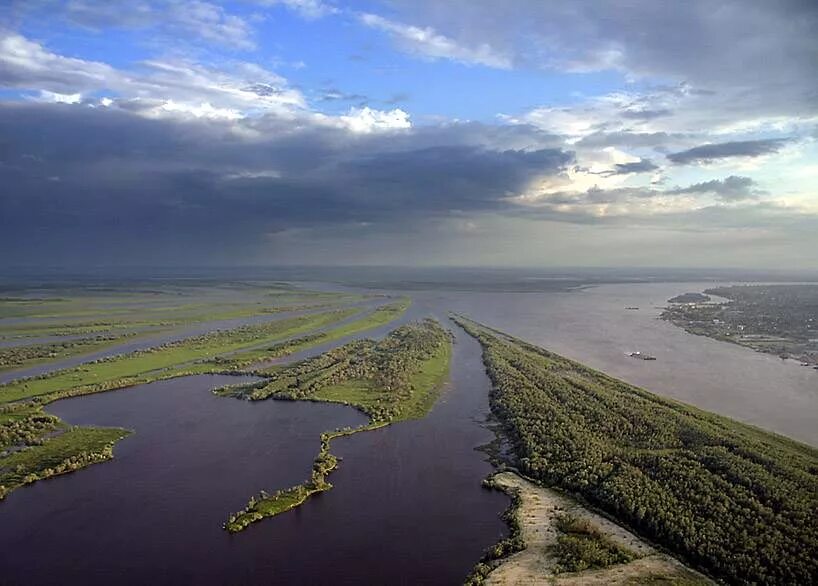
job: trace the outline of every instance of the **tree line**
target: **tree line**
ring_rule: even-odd
[[[461,320],[460,324],[482,344],[484,364],[492,381],[491,407],[512,443],[517,465],[527,476],[574,493],[615,516],[637,532],[673,550],[694,566],[731,583],[818,584],[818,453],[808,446],[660,397],[513,338]]]

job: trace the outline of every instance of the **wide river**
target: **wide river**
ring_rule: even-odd
[[[482,489],[479,482],[492,470],[477,447],[493,437],[484,426],[489,386],[476,342],[454,327],[457,336],[450,383],[429,417],[334,441],[332,450],[344,460],[330,479],[335,489],[311,499],[302,507],[231,536],[220,528],[227,514],[242,507],[251,493],[292,486],[308,476],[321,431],[364,422],[364,417],[352,409],[331,405],[271,401],[252,403],[214,396],[208,390],[234,377],[191,377],[54,403],[48,409],[71,423],[124,426],[136,432],[116,446],[115,460],[15,491],[0,506],[0,584],[246,584],[458,584],[487,547],[505,532],[499,517],[508,500],[501,494]],[[403,321],[433,315],[444,321],[448,310],[456,311],[663,395],[668,396],[818,445],[818,372],[737,346],[689,334],[657,318],[668,297],[709,286],[701,283],[608,285],[561,293],[499,293],[411,292],[415,302]],[[649,363],[626,356],[637,349],[658,357]]]
[[[688,333],[683,329],[658,318],[668,299],[680,293],[702,291],[715,283],[605,284],[565,293],[425,293],[417,296],[425,301],[466,314],[486,324],[654,392],[818,446],[818,371],[770,354],[759,353],[747,348]],[[657,361],[644,361],[627,356],[631,351],[641,351],[655,356]]]

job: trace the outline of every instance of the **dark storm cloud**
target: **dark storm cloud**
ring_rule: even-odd
[[[733,157],[756,157],[777,152],[783,147],[788,139],[761,139],[763,140],[737,141],[700,145],[683,151],[668,154],[667,158],[675,164],[686,164],[704,162]]]
[[[613,169],[595,172],[587,169],[580,169],[587,172],[605,177],[609,177],[617,175],[624,175],[640,173],[651,172],[661,168],[648,159],[640,159],[639,161],[624,163],[614,164]]]
[[[650,172],[659,169],[659,167],[651,161],[647,159],[642,159],[635,162],[616,164],[614,174],[620,175],[626,174]]]
[[[755,181],[748,177],[740,176],[730,176],[722,180],[713,180],[699,183],[683,188],[673,190],[669,193],[684,194],[695,194],[712,193],[716,195],[724,201],[737,201],[757,198],[765,192],[757,189]]]
[[[383,135],[355,135],[342,128],[305,124],[295,131],[291,122],[271,118],[239,123],[150,119],[120,110],[75,105],[5,104],[0,107],[0,246],[4,262],[22,262],[48,255],[131,255],[142,260],[157,254],[180,260],[253,249],[268,235],[286,229],[331,227],[354,223],[409,224],[459,211],[472,212],[507,208],[506,199],[540,176],[554,175],[573,162],[573,154],[557,149],[491,148],[477,140],[459,137],[455,128]],[[467,125],[464,133],[477,139],[495,133]]]

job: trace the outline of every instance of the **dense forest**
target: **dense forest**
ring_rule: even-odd
[[[460,318],[458,322],[483,345],[485,366],[494,386],[491,396],[491,409],[502,423],[522,472],[545,485],[566,489],[621,520],[638,533],[660,543],[695,566],[730,583],[813,584],[818,580],[818,453],[805,445],[654,395],[549,352]]]

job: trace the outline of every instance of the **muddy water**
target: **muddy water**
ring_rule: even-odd
[[[418,300],[467,314],[474,319],[654,392],[818,446],[818,371],[740,346],[690,334],[680,328],[658,318],[668,299],[683,292],[699,292],[715,283],[657,283],[649,284],[603,285],[570,292],[534,293],[417,293]],[[654,355],[657,361],[637,360],[626,355],[634,350]]]

